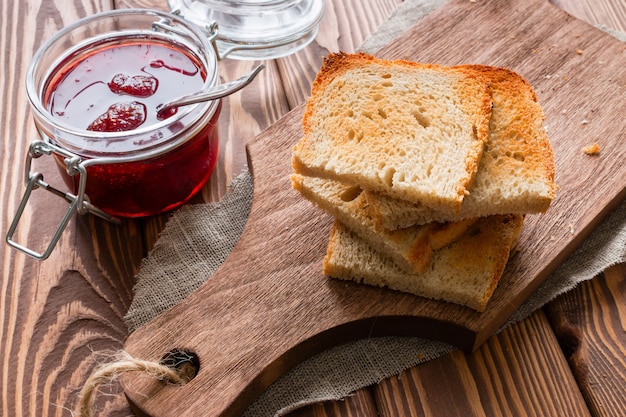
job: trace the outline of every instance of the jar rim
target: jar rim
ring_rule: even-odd
[[[37,67],[51,47],[80,28],[98,21],[113,18],[122,18],[126,16],[153,16],[156,20],[160,19],[175,23],[177,29],[180,25],[185,30],[184,35],[193,37],[193,41],[198,42],[199,48],[189,51],[196,54],[201,54],[202,62],[206,75],[203,85],[203,90],[216,84],[218,79],[217,60],[217,55],[207,35],[195,24],[175,14],[156,10],[144,9],[119,9],[99,13],[82,18],[58,31],[40,46],[33,56],[26,73],[26,88],[31,107],[35,113],[35,118],[44,121],[52,127],[57,136],[81,137],[84,142],[115,142],[127,140],[130,136],[135,137],[145,136],[155,131],[179,122],[183,119],[193,117],[192,124],[201,119],[205,119],[208,113],[213,114],[218,107],[218,100],[188,106],[179,109],[177,113],[167,119],[131,130],[118,132],[108,132],[92,131],[74,126],[66,122],[54,118],[43,102],[44,86],[57,69],[57,65],[52,65],[47,71],[42,83],[37,82]],[[164,35],[160,32],[137,29],[131,33],[138,36],[153,34],[154,39],[165,38],[181,34],[174,32]],[[75,45],[89,45],[106,38],[103,34],[97,33]],[[56,56],[56,61],[71,54],[71,48]],[[170,141],[165,140],[151,144],[148,148],[159,146]],[[132,152],[143,151],[146,147],[133,147]],[[94,151],[99,154],[109,154],[104,150]],[[120,38],[131,30],[125,32],[120,30],[119,34]],[[67,144],[61,140],[62,144],[76,147],[75,143]],[[120,150],[112,150],[112,154],[119,154]],[[80,148],[89,152],[93,150]]]

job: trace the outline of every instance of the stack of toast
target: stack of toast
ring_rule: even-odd
[[[543,125],[544,116],[531,85],[519,75],[508,69],[479,65],[445,66],[398,60],[382,60],[370,55],[337,53],[326,58],[313,84],[303,119],[303,138],[294,146],[292,184],[302,195],[335,217],[324,263],[324,273],[332,277],[351,280],[463,305],[480,312],[484,310],[496,287],[521,231],[525,214],[546,212],[555,194],[553,153]]]

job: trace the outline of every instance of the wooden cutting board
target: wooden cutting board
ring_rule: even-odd
[[[446,341],[469,351],[482,344],[581,242],[599,221],[626,197],[626,47],[615,39],[540,0],[478,0],[453,0],[413,27],[381,51],[378,56],[448,64],[476,63],[508,67],[525,76],[537,91],[556,158],[556,180],[561,189],[546,215],[529,215],[518,246],[486,311],[480,314],[466,308],[391,291],[330,279],[322,275],[322,261],[332,220],[293,190],[289,181],[291,148],[301,135],[302,105],[250,142],[248,151],[255,182],[252,211],[242,238],[223,266],[201,287],[181,303],[130,335],[124,349],[137,358],[157,361],[173,349],[182,348],[196,353],[201,363],[197,377],[184,386],[167,385],[141,375],[123,376],[124,389],[136,412],[154,417],[188,415],[238,415],[272,382],[301,361],[325,349],[358,338],[380,335],[412,335]],[[597,156],[586,156],[580,148],[596,141],[602,149]]]

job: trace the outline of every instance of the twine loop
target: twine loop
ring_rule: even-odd
[[[182,385],[190,381],[196,375],[197,367],[190,355],[182,351],[174,351],[165,356],[161,362],[149,361],[135,358],[126,352],[122,351],[116,355],[114,361],[100,365],[92,373],[83,386],[79,394],[76,409],[76,417],[92,417],[96,394],[99,387],[117,380],[123,374],[133,372],[140,372],[163,382],[178,385]],[[188,355],[182,357],[179,355]]]

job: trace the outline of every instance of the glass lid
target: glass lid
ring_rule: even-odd
[[[217,29],[215,42],[221,58],[246,59],[253,60],[279,58],[293,53],[305,47],[315,38],[324,10],[324,0],[167,0],[172,11],[201,27],[207,28],[211,31]]]

